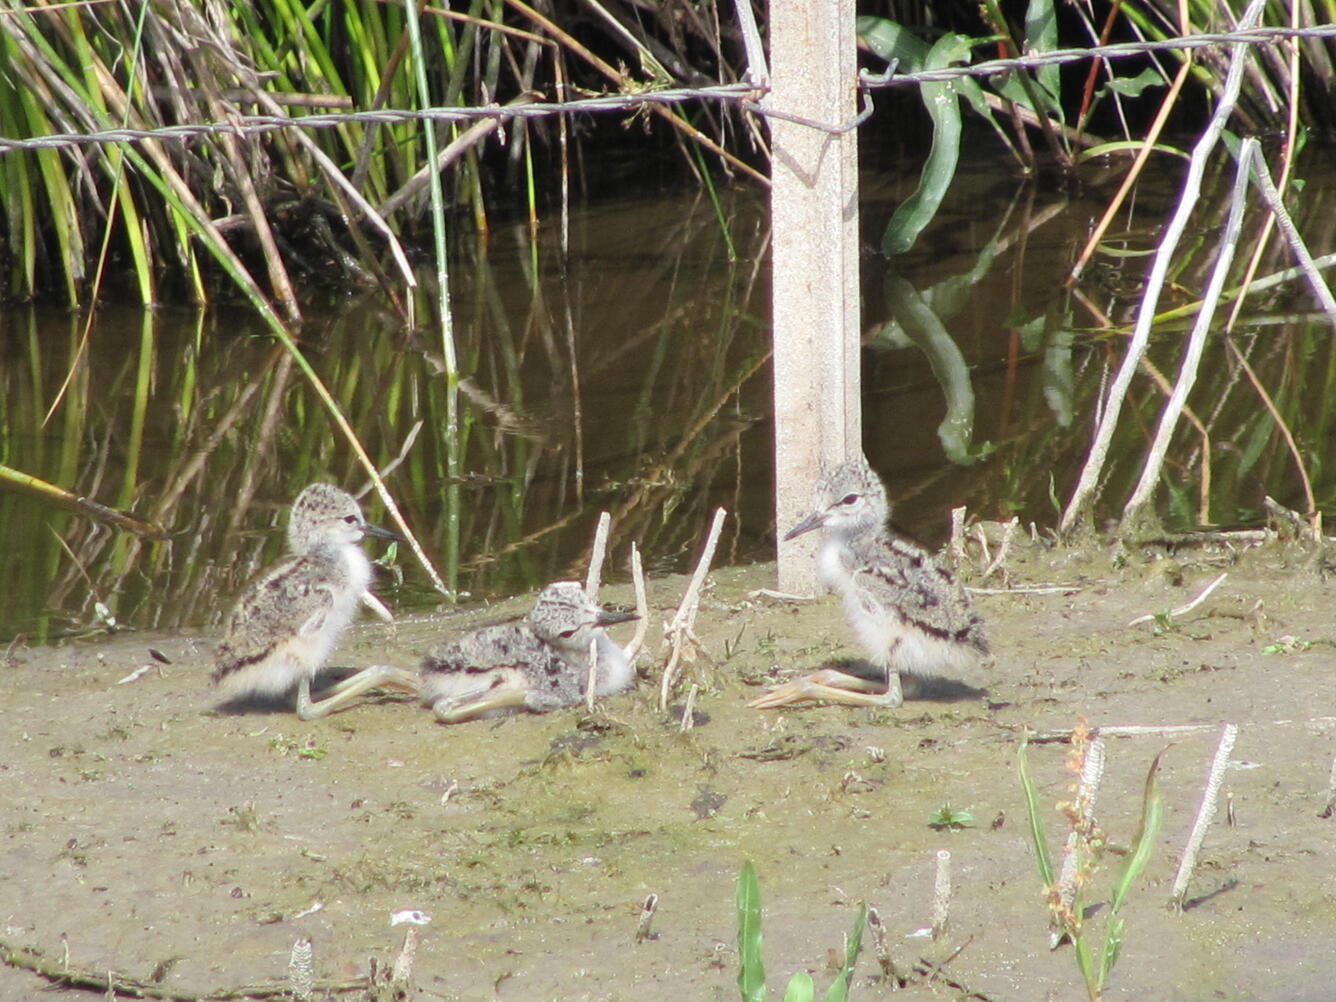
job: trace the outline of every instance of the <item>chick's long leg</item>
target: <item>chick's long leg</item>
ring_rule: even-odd
[[[833,669],[824,669],[777,687],[748,703],[751,708],[770,708],[813,700],[824,700],[854,705],[877,706],[892,708],[898,707],[904,702],[898,673],[893,670],[888,671],[888,682],[867,679]]]
[[[406,688],[415,692],[416,682],[412,675],[402,669],[385,665],[373,665],[331,687],[330,694],[318,702],[312,700],[310,692],[310,678],[303,676],[298,685],[296,712],[300,720],[312,720],[321,718],[343,707],[357,697],[375,688],[388,684],[396,688]]]
[[[467,721],[496,710],[509,710],[524,707],[528,688],[519,678],[511,678],[499,684],[480,685],[477,690],[454,693],[436,700],[432,707],[437,718],[444,723],[457,723]]]

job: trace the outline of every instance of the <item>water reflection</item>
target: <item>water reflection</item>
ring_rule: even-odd
[[[461,367],[459,482],[448,477],[439,341],[431,331],[411,331],[374,297],[330,302],[304,330],[303,349],[381,469],[399,460],[387,480],[408,521],[447,577],[475,597],[511,593],[569,574],[580,564],[600,508],[615,514],[610,574],[624,567],[630,541],[640,541],[652,570],[682,570],[692,561],[714,506],[733,511],[718,556],[727,562],[769,558],[773,541],[766,205],[757,192],[737,191],[724,203],[733,259],[710,204],[692,195],[610,201],[573,217],[569,258],[560,259],[554,226],[532,241],[525,226],[496,233],[489,246],[457,241],[452,294]],[[244,582],[279,552],[284,508],[303,485],[322,478],[356,491],[367,479],[290,359],[243,310],[127,310],[103,306],[86,338],[82,316],[10,307],[0,317],[0,462],[165,526],[167,540],[143,539],[13,492],[0,492],[5,602],[0,605],[0,636],[40,641],[98,626],[97,603],[135,627],[186,628],[213,621]],[[1073,291],[1060,285],[1102,200],[1002,183],[988,164],[966,173],[917,251],[894,260],[864,259],[864,407],[866,452],[889,481],[898,527],[938,542],[953,504],[978,514],[1053,523],[1083,458],[1108,369],[1120,358],[1122,338],[1101,328],[1130,319],[1138,290],[1134,280],[1172,191],[1143,186],[1110,268]],[[1264,494],[1303,507],[1292,456],[1248,377],[1218,336],[1212,343],[1162,490],[1162,515],[1180,525],[1254,520]],[[1234,339],[1300,444],[1321,505],[1333,500],[1332,387],[1336,368],[1330,332],[1303,314],[1281,315],[1294,292],[1272,291],[1265,316],[1246,317]],[[1139,472],[1141,454],[1167,390],[1158,369],[1176,369],[1180,334],[1158,334],[1146,377],[1135,385],[1108,474],[1108,511],[1117,511]],[[1330,180],[1310,177],[1299,221],[1316,255],[1331,250]],[[387,575],[378,590],[396,607],[437,602],[422,572],[399,553],[400,585]],[[1176,282],[1190,300],[1212,260],[1207,231],[1184,255]],[[882,227],[895,201],[870,178],[863,213],[870,234]],[[1287,264],[1278,251],[1263,262],[1262,274]],[[446,529],[458,517],[457,553]]]

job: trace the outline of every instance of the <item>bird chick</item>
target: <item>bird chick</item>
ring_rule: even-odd
[[[376,665],[334,685],[330,695],[318,703],[311,701],[310,688],[362,601],[380,606],[369,591],[373,569],[359,545],[365,534],[397,540],[395,534],[367,523],[355,498],[335,486],[319,483],[306,487],[293,502],[287,531],[288,555],[267,569],[243,591],[228,617],[213,676],[229,702],[278,697],[297,689],[296,713],[302,720],[320,718],[370,689],[403,674],[398,669]]]
[[[817,481],[813,511],[785,534],[786,541],[820,527],[824,534],[816,556],[819,578],[841,596],[847,620],[876,668],[885,673],[885,685],[829,668],[773,690],[749,704],[755,707],[772,707],[808,699],[825,699],[862,705],[898,706],[903,702],[900,673],[926,677],[973,667],[990,653],[981,622],[959,582],[935,556],[915,544],[892,535],[886,528],[889,506],[884,486],[861,455],[834,467]]]
[[[591,601],[578,581],[553,583],[541,591],[529,616],[522,622],[481,628],[432,652],[422,664],[420,695],[441,721],[450,723],[523,711],[544,712],[580,703],[587,697],[591,647],[596,647],[597,665],[595,691],[600,697],[621,692],[632,683],[632,667],[622,649],[604,633],[604,627],[638,618],[633,614],[606,610]]]

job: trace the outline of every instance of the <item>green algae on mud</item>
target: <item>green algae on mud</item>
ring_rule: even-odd
[[[1061,588],[978,596],[998,661],[986,675],[958,680],[987,694],[949,701],[911,699],[897,711],[818,706],[760,713],[745,706],[767,679],[853,653],[835,600],[795,605],[748,597],[771,578],[766,566],[715,572],[697,624],[706,656],[688,669],[701,688],[696,726],[683,733],[649,681],[590,715],[576,710],[443,727],[410,700],[376,699],[325,720],[303,723],[289,713],[219,715],[208,681],[209,646],[195,637],[127,634],[99,643],[15,650],[0,674],[13,740],[0,770],[5,786],[0,905],[5,943],[32,945],[77,967],[145,977],[171,959],[159,987],[180,993],[284,979],[293,941],[311,938],[317,977],[346,980],[366,973],[368,958],[393,959],[404,936],[389,917],[403,908],[425,912],[415,967],[416,998],[732,999],[736,990],[734,878],[750,858],[765,888],[766,954],[773,972],[819,971],[841,944],[860,901],[879,909],[897,963],[951,960],[940,977],[997,1002],[1084,995],[1069,955],[1047,951],[1048,920],[1026,833],[1014,755],[1021,731],[1069,728],[1079,713],[1095,724],[1204,725],[1202,732],[1110,740],[1098,817],[1114,836],[1134,830],[1146,762],[1172,740],[1160,777],[1167,813],[1148,868],[1126,902],[1127,939],[1108,994],[1166,999],[1316,997],[1327,983],[1322,950],[1299,950],[1336,934],[1336,895],[1313,866],[1336,849],[1336,829],[1321,817],[1333,739],[1332,588],[1312,552],[1275,543],[1252,551],[1109,552],[1032,547],[1012,553],[1012,585]],[[1163,908],[1221,721],[1242,727],[1227,782],[1238,824],[1212,827],[1183,916]],[[341,664],[412,663],[445,633],[498,615],[492,610],[357,625],[335,658]],[[1034,745],[1030,762],[1052,842],[1063,824],[1054,804],[1070,796],[1063,745]],[[956,873],[949,935],[938,944],[914,935],[930,924],[934,858],[949,848]],[[1183,621],[1127,627],[1135,617],[1184,604],[1225,568],[1231,577]],[[852,997],[879,998],[889,990],[866,954],[853,976]],[[0,968],[0,998],[25,998],[43,986],[30,972]],[[945,801],[979,818],[974,828],[936,832],[928,823]],[[652,939],[634,943],[641,907],[650,892],[660,896]],[[655,625],[682,581],[652,582]],[[150,645],[173,661],[117,685],[147,663]],[[904,990],[911,1000],[939,991],[921,978]],[[53,1000],[88,997],[56,988]]]

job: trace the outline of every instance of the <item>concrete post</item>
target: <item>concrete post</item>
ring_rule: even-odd
[[[773,313],[776,504],[777,529],[781,535],[810,508],[811,487],[822,465],[837,463],[861,448],[859,347],[860,341],[856,129],[839,135],[773,117],[768,121],[772,143],[772,301]],[[765,107],[831,126],[850,124],[858,111],[854,0],[771,0],[769,21],[771,93]],[[778,548],[779,590],[810,595],[818,590],[813,557],[816,539],[807,534]]]

